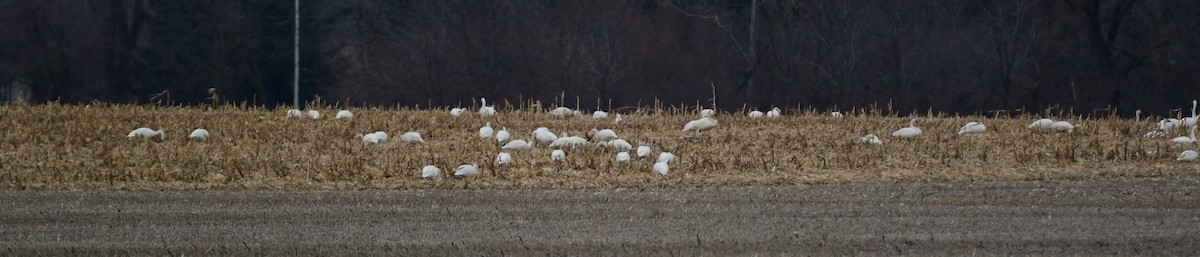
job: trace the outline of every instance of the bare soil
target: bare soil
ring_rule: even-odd
[[[809,186],[649,189],[527,190],[401,190],[269,192],[257,191],[0,191],[0,255],[160,255],[183,256],[241,255],[437,255],[502,256],[506,255],[701,256],[757,255],[762,256],[827,255],[1157,255],[1196,256],[1200,251],[1200,181],[1192,178],[1091,181],[825,185]]]

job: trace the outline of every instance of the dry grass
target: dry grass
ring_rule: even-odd
[[[285,119],[283,110],[226,106],[215,108],[140,106],[98,104],[91,106],[49,105],[0,107],[0,189],[304,189],[439,188],[555,188],[678,187],[873,182],[1005,181],[1190,176],[1200,175],[1194,164],[1173,161],[1186,146],[1141,137],[1154,126],[1151,122],[1116,119],[1082,120],[1083,128],[1071,133],[1038,134],[1024,128],[1034,117],[1001,118],[925,116],[918,125],[926,134],[915,141],[891,139],[891,132],[907,125],[908,118],[855,112],[839,120],[813,112],[787,113],[781,119],[750,119],[739,113],[721,113],[719,128],[698,135],[681,131],[683,123],[696,117],[695,110],[661,108],[624,111],[622,124],[588,118],[557,119],[533,109],[500,108],[500,115],[486,120],[474,113],[452,118],[445,109],[423,110],[386,108],[357,108],[354,121],[332,120],[335,108],[321,108],[323,120]],[[496,129],[506,126],[516,139],[532,140],[529,132],[542,125],[555,132],[586,136],[591,128],[612,128],[631,143],[655,141],[682,158],[666,178],[650,173],[653,160],[637,160],[631,165],[614,164],[615,150],[590,147],[568,151],[568,164],[550,163],[550,150],[542,146],[526,152],[512,152],[518,163],[507,168],[490,165],[499,148],[493,141],[478,139],[477,129],[489,120]],[[428,180],[419,178],[421,166],[435,164],[446,173],[465,163],[478,163],[484,171],[480,178]],[[129,140],[124,136],[136,127],[165,128],[166,141]],[[393,137],[385,144],[365,146],[353,135],[384,129]],[[988,125],[988,134],[968,136],[954,134],[963,123],[979,120]],[[419,131],[427,143],[408,146],[397,139],[404,131]],[[207,142],[192,142],[185,137],[194,128],[207,128],[214,136]],[[855,139],[870,132],[882,136],[886,142],[883,146],[856,144]]]

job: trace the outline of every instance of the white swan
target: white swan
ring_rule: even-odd
[[[1167,118],[1160,121],[1158,125],[1160,130],[1165,131],[1169,131],[1174,129],[1182,125],[1182,122],[1178,119],[1171,118]]]
[[[715,110],[711,109],[704,109],[700,111],[701,117],[710,117],[714,115],[715,114]]]
[[[350,120],[354,117],[353,113],[347,110],[341,110],[336,113],[335,118],[335,119],[344,120]]]
[[[1192,116],[1190,117],[1186,117],[1181,120],[1181,125],[1185,126],[1186,127],[1195,127],[1197,124],[1197,115],[1196,111],[1197,105],[1197,100],[1192,101],[1193,105],[1191,110]]]
[[[539,127],[533,131],[532,135],[537,142],[544,144],[549,144],[553,142],[559,138],[554,134],[546,127]]]
[[[1193,149],[1191,150],[1186,150],[1177,157],[1177,161],[1190,162],[1195,161],[1198,156],[1197,151]],[[1192,142],[1194,149],[1196,146],[1196,133],[1198,127],[1194,126],[1190,128],[1190,132],[1189,134],[1193,143]]]
[[[495,133],[495,137],[498,143],[502,144],[507,142],[511,139],[511,134],[507,131],[506,127],[501,127],[503,128]]]
[[[624,151],[622,152],[618,152],[616,155],[616,162],[621,163],[628,163],[631,161],[631,157],[629,153]]]
[[[481,139],[482,138],[486,139],[488,138],[492,138],[493,134],[493,129],[490,125],[490,122],[486,122],[485,126],[479,128],[479,132],[478,133]]]
[[[614,124],[618,124],[619,123],[622,121],[622,117],[621,114],[616,114],[616,116],[613,121]]]
[[[286,113],[286,117],[291,118],[303,118],[303,115],[301,111],[297,109],[288,109]]]
[[[401,135],[401,141],[407,143],[424,143],[420,133],[416,132],[411,132],[411,131],[405,133]]]
[[[835,118],[842,118],[844,116],[841,112],[835,111],[831,113],[831,116]]]
[[[649,157],[652,153],[652,148],[646,145],[639,145],[636,150],[636,155],[640,158],[645,158]]]
[[[773,107],[772,110],[768,111],[765,115],[769,118],[774,118],[781,117],[781,110],[777,107]]]
[[[497,155],[497,156],[495,160],[495,164],[500,165],[506,165],[514,163],[512,155],[506,152],[502,152]]]
[[[957,131],[959,135],[970,134],[981,134],[986,132],[986,126],[979,122],[969,122]]]
[[[747,116],[751,118],[760,118],[764,116],[764,113],[760,111],[756,110],[752,111],[747,115]]]
[[[593,128],[587,135],[594,141],[607,141],[619,138],[615,132],[611,129],[597,130]]]
[[[568,136],[564,135],[553,141],[550,145],[552,147],[571,147],[571,148],[587,146],[589,141],[581,137],[575,136]]]
[[[661,176],[667,176],[669,172],[669,167],[668,163],[664,162],[658,162],[653,165],[652,169],[653,171]]]
[[[607,144],[608,147],[624,151],[624,150],[628,150],[633,148],[633,146],[625,140],[621,139],[613,139],[615,140],[608,141]]]
[[[719,124],[717,120],[707,117],[702,117],[702,118],[695,120],[687,122],[684,127],[682,131],[696,131],[700,132],[717,127]]]
[[[1165,133],[1161,131],[1156,130],[1154,131],[1147,132],[1144,136],[1144,137],[1149,139],[1151,138],[1155,138],[1162,137],[1166,135]]]
[[[673,154],[669,152],[661,152],[657,160],[657,162],[667,163],[668,162],[676,161],[677,157]]]
[[[514,140],[510,141],[501,147],[501,149],[506,150],[527,150],[532,148],[532,145],[524,140],[516,139],[518,140]]]
[[[557,150],[557,149],[552,151],[551,156],[551,160],[554,161],[564,161],[565,163],[566,157],[566,153],[562,150]]]
[[[368,145],[381,143],[380,139],[376,133],[369,133],[365,135],[360,134],[355,136],[360,138],[362,141],[364,145]]]
[[[153,130],[148,128],[143,127],[135,129],[128,133],[127,138],[132,138],[139,137],[145,140],[154,139],[165,140],[165,132],[161,129],[157,130]]]
[[[495,115],[496,111],[493,106],[491,106],[487,105],[486,99],[482,98],[481,99],[481,106],[478,112],[481,116],[486,117],[490,117]]]
[[[1074,129],[1079,128],[1082,126],[1078,124],[1071,124],[1070,122],[1064,121],[1056,121],[1051,125],[1051,129],[1056,131],[1063,132],[1073,132]]]
[[[555,109],[553,109],[550,113],[551,115],[560,118],[564,118],[569,116],[573,114],[573,112],[570,108],[564,107],[559,107]]]
[[[440,174],[441,172],[439,168],[434,165],[427,165],[422,168],[421,175],[422,178],[437,178],[441,176]]]
[[[462,114],[465,110],[464,108],[460,108],[456,107],[457,108],[453,108],[450,110],[450,114],[455,117],[458,117],[462,115]]]
[[[193,130],[188,137],[190,139],[205,141],[209,138],[209,133],[210,132],[205,129],[201,128],[196,128],[198,129]]]
[[[386,132],[382,131],[377,131],[373,133],[379,140],[379,143],[384,143],[389,139],[389,135]]]
[[[921,136],[923,132],[921,129],[915,126],[916,122],[918,118],[912,118],[910,122],[909,126],[898,130],[892,133],[892,136],[898,138],[913,138]]]
[[[309,110],[308,112],[308,116],[313,119],[320,119],[321,115],[319,111],[315,110]]]
[[[1184,144],[1191,144],[1195,142],[1191,137],[1185,136],[1180,136],[1170,140],[1170,142]]]
[[[1042,118],[1035,121],[1026,127],[1029,129],[1044,130],[1049,130],[1055,121],[1046,118]]]
[[[861,137],[856,141],[860,143],[865,143],[875,145],[882,145],[883,141],[877,136],[873,134],[868,134],[868,135]]]
[[[608,117],[608,113],[607,112],[596,110],[598,111],[594,111],[592,117],[594,119],[604,119]]]
[[[480,171],[478,165],[474,164],[465,164],[457,167],[455,171],[454,176],[459,177],[476,177],[480,175]]]
[[[1194,150],[1186,150],[1180,154],[1177,158],[1176,160],[1178,161],[1185,162],[1191,162],[1196,160],[1198,156],[1197,152]]]

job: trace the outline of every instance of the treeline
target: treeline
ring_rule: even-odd
[[[301,0],[301,98],[307,101],[319,95],[327,102],[339,101],[357,105],[460,105],[476,98],[553,101],[563,94],[572,107],[579,97],[583,107],[605,109],[660,101],[670,104],[707,103],[715,92],[720,108],[799,106],[826,109],[892,105],[896,110],[938,110],[964,113],[1022,109],[1039,110],[1051,106],[1085,112],[1111,107],[1126,115],[1137,109],[1160,114],[1184,106],[1200,92],[1200,0],[1034,0],[882,1],[656,0],[576,1],[540,0],[506,1],[446,0]],[[288,0],[262,1],[200,0],[0,0],[0,86],[16,80],[31,87],[34,100],[148,102],[164,100],[185,103],[208,102],[211,87],[226,101],[246,101],[266,105],[291,104],[294,1]]]

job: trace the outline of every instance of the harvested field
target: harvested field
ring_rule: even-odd
[[[554,118],[541,108],[501,106],[498,115],[487,119],[470,111],[461,117],[452,117],[446,109],[356,108],[353,121],[331,119],[336,108],[321,108],[324,119],[286,119],[285,111],[226,105],[215,108],[142,106],[95,104],[90,106],[48,105],[0,107],[0,189],[263,189],[270,190],[491,188],[495,189],[548,188],[633,188],[731,186],[760,186],[857,183],[1078,180],[1147,177],[1196,177],[1197,165],[1173,160],[1187,145],[1169,143],[1165,138],[1145,138],[1141,135],[1154,129],[1153,121],[1120,119],[1070,120],[1083,126],[1070,133],[1037,133],[1025,128],[1035,116],[989,118],[922,113],[919,125],[926,135],[906,141],[889,137],[892,131],[908,125],[909,118],[868,111],[848,111],[843,119],[811,111],[785,111],[782,118],[750,119],[740,112],[716,114],[721,126],[702,133],[680,131],[685,122],[700,117],[695,109],[647,108],[622,111],[623,122],[586,117]],[[511,152],[517,163],[505,167],[491,164],[500,149],[494,141],[478,138],[477,129],[487,121],[496,129],[507,128],[516,139],[532,140],[529,132],[544,125],[556,133],[585,136],[591,128],[611,128],[630,143],[656,143],[680,157],[665,178],[651,173],[652,159],[635,159],[630,165],[613,162],[617,150],[593,147],[568,149],[566,163],[550,162],[550,148],[540,146],[528,151]],[[476,178],[420,179],[421,166],[433,164],[450,174],[460,164],[479,163],[484,175]],[[355,135],[384,130],[395,137],[407,131],[421,132],[426,144],[405,144],[397,140],[366,146]],[[126,139],[126,134],[138,126],[166,130],[165,140]],[[986,134],[959,136],[954,132],[967,121],[981,121],[989,126]],[[189,141],[185,135],[194,128],[207,128],[213,135],[208,142]],[[858,137],[868,134],[881,135],[885,145],[856,144]],[[1172,131],[1168,138],[1187,132]]]
[[[5,226],[0,232],[0,253],[17,256],[56,255],[159,255],[182,256],[241,255],[531,256],[563,255],[638,256],[952,255],[956,256],[979,255],[1153,255],[1194,256],[1200,249],[1200,182],[1194,179],[1126,179],[1095,181],[882,184],[658,189],[501,190],[494,189],[462,190],[268,191],[0,191],[0,216]]]

